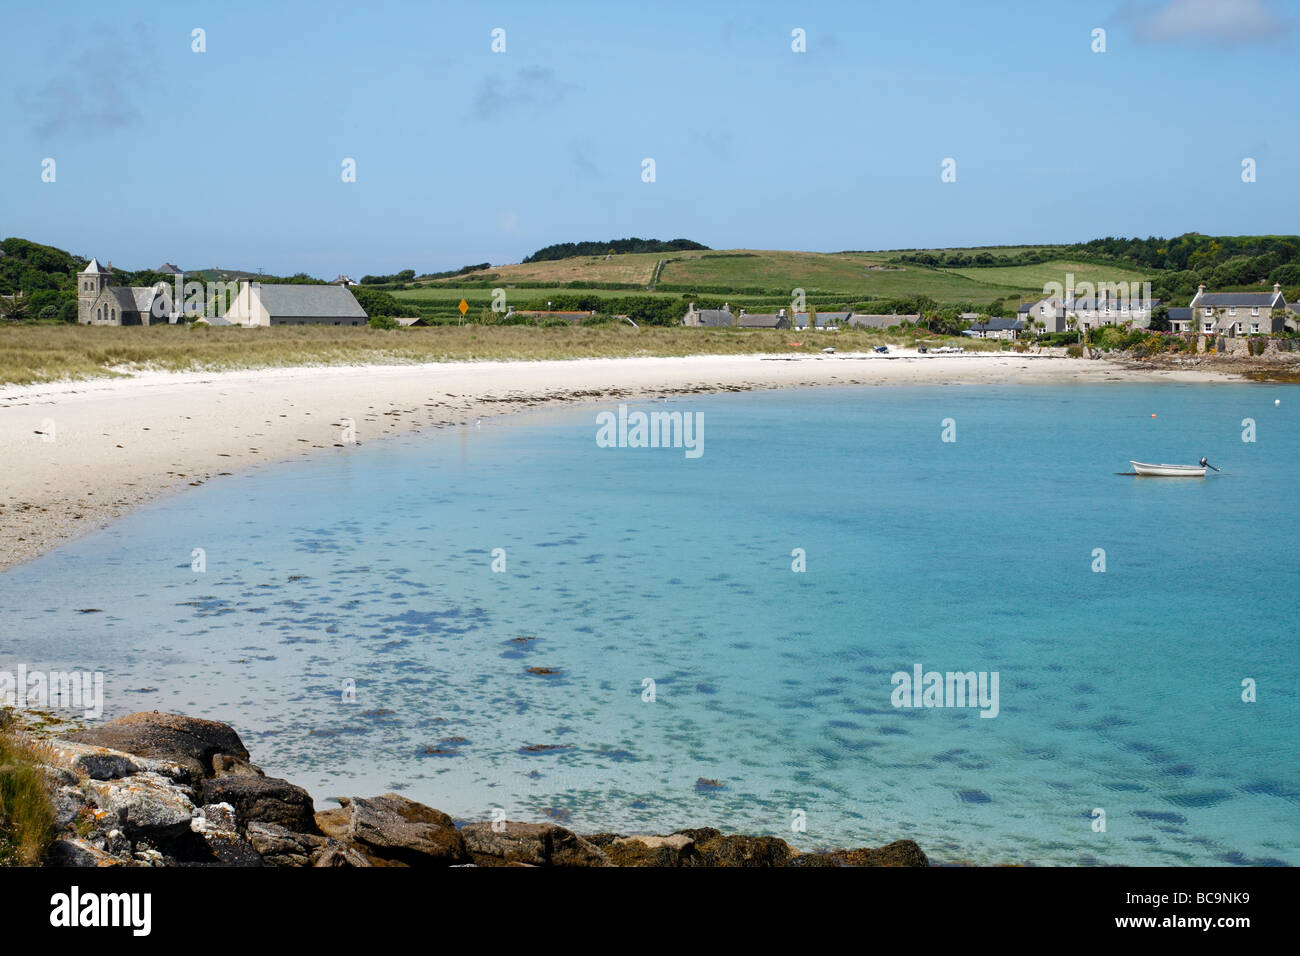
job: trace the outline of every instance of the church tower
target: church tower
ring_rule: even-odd
[[[110,276],[107,270],[92,258],[86,268],[77,274],[78,288],[78,324],[92,324],[94,304],[109,283]]]

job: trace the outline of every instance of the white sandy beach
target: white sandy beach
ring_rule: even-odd
[[[139,373],[131,377],[35,386],[0,386],[0,453],[5,467],[0,509],[0,570],[16,565],[110,521],[149,500],[267,462],[311,455],[346,454],[354,445],[344,442],[344,419],[353,420],[357,442],[461,423],[553,403],[596,401],[712,391],[824,385],[1060,384],[1111,381],[1230,381],[1236,377],[1208,372],[1145,371],[1103,361],[1008,353],[928,355],[900,352],[889,355],[715,356],[304,368],[213,373]]]

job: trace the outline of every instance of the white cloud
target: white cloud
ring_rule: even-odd
[[[1229,45],[1280,38],[1290,32],[1291,25],[1277,16],[1264,0],[1166,0],[1159,4],[1146,3],[1130,7],[1126,12],[1133,23],[1136,36],[1141,40],[1154,43],[1175,43],[1183,41],[1207,41]]]

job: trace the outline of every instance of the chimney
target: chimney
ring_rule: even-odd
[[[745,308],[741,308],[739,312],[739,314],[741,317],[745,316],[746,312]]]
[[[779,315],[782,319],[786,317],[786,310],[783,308],[779,310]]]
[[[1206,286],[1203,283],[1198,286],[1198,294],[1204,294]]]
[[[692,313],[696,311],[696,307],[694,301],[690,302],[688,307],[688,311]]]
[[[729,304],[730,303],[724,302],[723,310],[726,311],[730,311]]]
[[[1280,283],[1275,282],[1273,286],[1273,291],[1275,295],[1281,292],[1281,288]]]

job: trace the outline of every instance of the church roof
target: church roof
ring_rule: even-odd
[[[148,305],[141,311],[131,288],[118,286],[110,286],[104,290],[117,302],[120,313],[138,313],[142,311],[147,311]]]
[[[87,266],[82,271],[82,273],[89,274],[108,274],[108,270],[101,266],[95,258],[92,258]]]
[[[366,314],[350,290],[338,285],[294,284],[261,284],[257,290],[261,303],[270,316],[295,317],[366,318]]]

